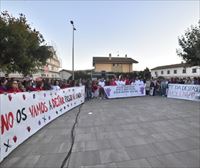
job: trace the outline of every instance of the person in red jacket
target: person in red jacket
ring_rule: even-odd
[[[43,88],[44,84],[43,81],[36,81],[36,87],[34,91],[40,91],[45,90]]]
[[[117,85],[114,78],[112,78],[110,82],[110,86],[116,86]]]
[[[11,83],[11,85],[9,89],[6,91],[9,93],[14,93],[23,92],[19,89],[18,82],[15,80],[14,79]]]

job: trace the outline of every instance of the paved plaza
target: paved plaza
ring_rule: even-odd
[[[77,107],[56,119],[27,140],[9,155],[0,165],[0,167],[22,167],[26,168],[31,167],[49,167],[56,168],[65,163],[65,167],[76,168],[118,168],[135,167],[148,168],[152,167],[165,168],[200,167],[200,103],[196,102],[184,100],[170,99],[163,97],[147,97],[124,98],[124,99],[103,100],[95,99],[84,103],[81,108]],[[71,154],[66,161],[66,158],[71,146],[71,130],[74,124],[76,116],[80,108],[80,113],[78,117],[76,126],[74,131],[75,139]]]

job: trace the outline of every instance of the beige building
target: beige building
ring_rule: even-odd
[[[95,69],[95,72],[100,72],[104,71],[109,72],[125,72],[123,73],[132,72],[133,70],[133,63],[137,63],[139,62],[131,58],[128,58],[127,55],[124,57],[111,57],[111,54],[109,54],[109,57],[93,57],[93,65]]]
[[[54,53],[52,58],[48,59],[47,62],[46,66],[43,67],[43,69],[41,69],[41,73],[42,71],[41,75],[42,77],[53,78],[60,78],[59,74],[59,70],[61,67],[61,62],[57,56],[54,50],[53,49],[52,47],[53,53]]]

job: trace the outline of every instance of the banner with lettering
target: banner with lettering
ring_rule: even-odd
[[[145,88],[144,84],[133,84],[135,85],[130,85],[114,86],[106,86],[105,85],[104,90],[108,98],[117,98],[126,97],[141,96],[145,96]]]
[[[186,99],[187,100],[200,101],[200,85],[194,85],[178,84],[169,84],[169,87],[167,97],[170,98]]]
[[[2,161],[8,154],[29,137],[35,133],[44,126],[59,116],[65,113],[71,109],[83,103],[84,102],[85,89],[83,85],[82,87],[75,87],[53,91],[26,92],[19,93],[5,94],[0,95],[0,110],[1,120],[0,127],[1,125],[0,144],[0,161]]]

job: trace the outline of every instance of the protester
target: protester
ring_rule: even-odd
[[[96,80],[94,81],[92,81],[92,97],[97,98],[99,94],[98,85]]]
[[[56,80],[53,82],[53,86],[52,84],[51,89],[56,91],[59,90],[60,90],[59,82],[60,81]]]
[[[101,78],[98,83],[99,89],[99,95],[100,99],[104,99],[105,98],[105,94],[104,90],[105,82],[104,78]]]
[[[11,81],[10,81],[8,85],[9,86],[7,92],[10,93],[16,93],[21,92],[23,91],[19,89],[18,82],[15,80]]]
[[[5,93],[7,90],[7,85],[6,87],[7,82],[8,82],[6,78],[2,78],[0,81],[0,94]]]
[[[145,87],[146,95],[150,95],[150,86],[151,82],[148,78],[145,82]]]

